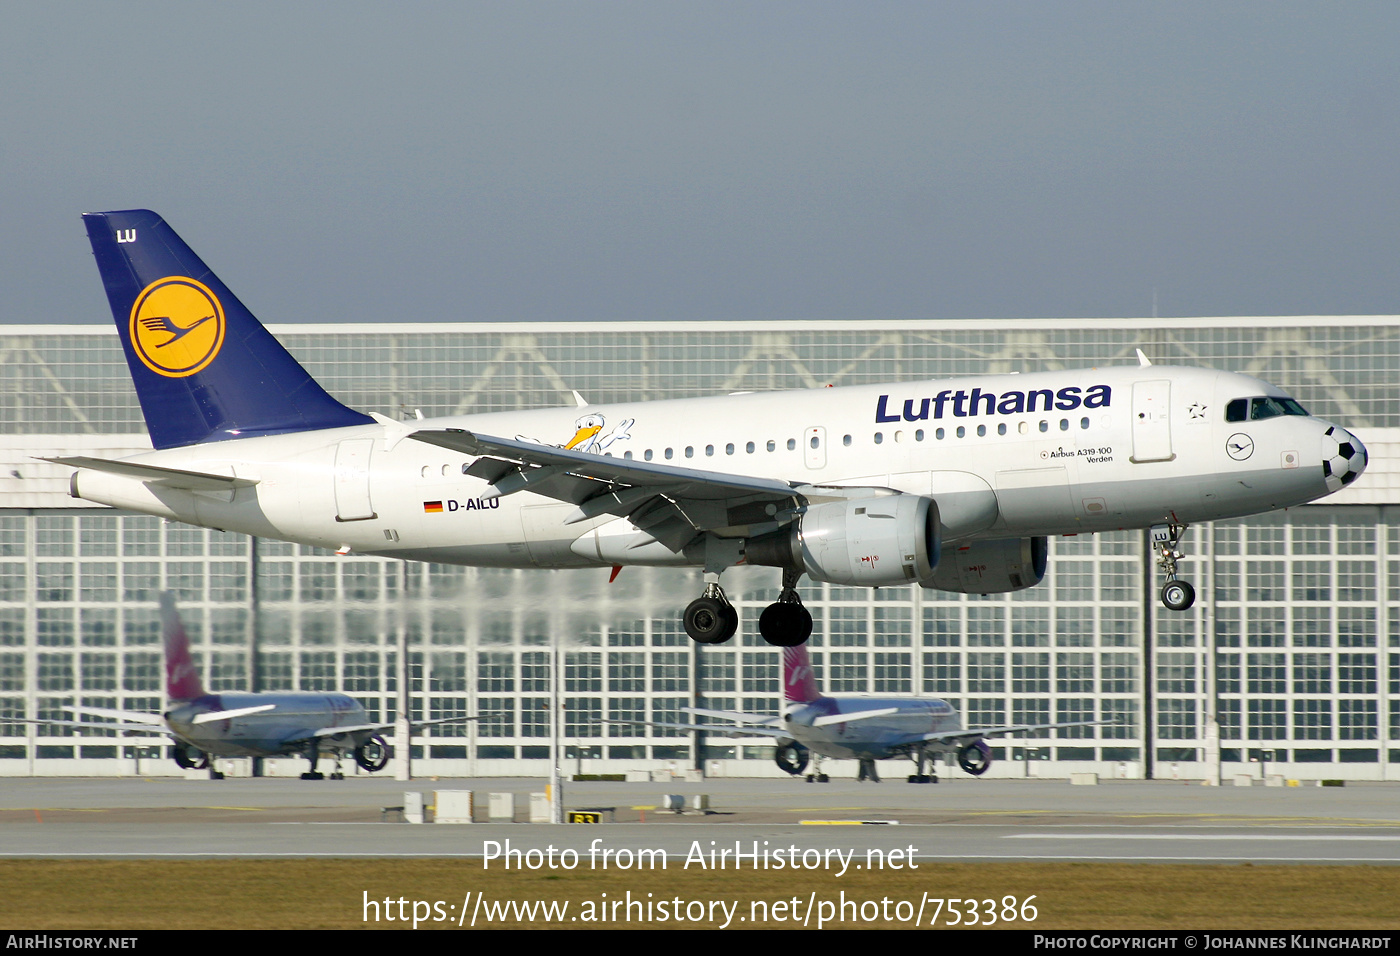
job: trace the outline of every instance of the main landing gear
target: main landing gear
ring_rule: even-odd
[[[810,637],[813,627],[812,615],[802,603],[795,586],[802,572],[784,569],[783,585],[778,601],[765,608],[759,619],[759,632],[766,642],[775,646],[790,647],[801,645]],[[718,581],[718,573],[706,573],[707,584],[703,595],[688,605],[684,613],[684,628],[691,639],[703,644],[718,644],[729,640],[737,632],[739,621],[738,612],[729,601]]]
[[[920,748],[912,751],[911,756],[915,763],[915,773],[908,776],[907,782],[918,784],[937,783],[939,782],[935,766],[932,766],[924,749]],[[930,764],[929,769],[934,772],[925,774],[925,767],[926,763]]]
[[[1173,522],[1167,525],[1154,526],[1151,530],[1151,539],[1158,556],[1158,565],[1167,579],[1160,592],[1162,604],[1172,611],[1182,611],[1190,608],[1194,603],[1196,595],[1194,587],[1188,582],[1177,578],[1177,562],[1185,555],[1178,549],[1182,537],[1187,528],[1186,524]]]
[[[718,644],[729,640],[737,630],[739,621],[737,611],[728,600],[718,582],[718,574],[713,575],[714,580],[708,580],[712,575],[707,574],[707,586],[702,596],[689,604],[684,611],[684,626],[688,636],[694,641],[704,644]]]
[[[810,636],[813,628],[813,621],[810,611],[804,607],[795,586],[802,572],[783,569],[783,584],[778,601],[765,608],[759,619],[759,632],[766,642],[775,646],[790,647],[804,644]]]

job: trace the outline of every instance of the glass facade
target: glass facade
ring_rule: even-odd
[[[683,706],[778,712],[781,657],[752,633],[759,612],[779,594],[776,570],[735,568],[724,578],[745,625],[729,645],[698,647],[683,635],[679,610],[702,589],[698,571],[627,568],[609,585],[607,571],[506,571],[352,557],[85,507],[55,494],[51,507],[0,509],[0,718],[60,718],[71,704],[157,711],[163,703],[156,594],[175,591],[207,686],[214,690],[342,690],[359,698],[376,721],[395,718],[399,689],[398,635],[407,638],[411,717],[487,714],[483,721],[435,728],[413,741],[422,773],[545,773],[553,695],[560,697],[567,769],[607,771],[718,760],[724,773],[778,773],[768,749],[674,731],[639,722],[684,720]],[[992,772],[1205,776],[1217,751],[1225,775],[1281,765],[1292,775],[1400,778],[1400,504],[1316,505],[1245,521],[1192,527],[1182,571],[1201,596],[1185,614],[1161,609],[1140,531],[1053,539],[1047,581],[1019,594],[979,597],[903,588],[872,590],[803,582],[799,589],[814,618],[812,660],[826,692],[942,695],[974,726],[1104,720],[993,742],[1001,755],[1047,761],[995,763]],[[1134,362],[1137,347],[1159,364],[1203,364],[1254,374],[1288,390],[1313,412],[1361,429],[1400,428],[1400,334],[1383,319],[1220,319],[1149,328],[1146,322],[856,323],[839,328],[797,323],[421,326],[274,329],[330,392],[354,407],[402,418],[568,404],[575,388],[593,403]],[[104,329],[31,328],[4,332],[2,427],[7,435],[128,435],[145,431],[115,336]],[[0,773],[130,773],[129,741],[73,735],[69,728],[0,723]]]

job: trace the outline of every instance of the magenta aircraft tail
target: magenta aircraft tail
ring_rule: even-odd
[[[784,675],[784,693],[786,702],[805,703],[815,701],[821,696],[810,660],[806,643],[795,647],[783,647]]]
[[[173,593],[166,591],[161,594],[160,599],[166,673],[166,689],[168,700],[177,701],[191,700],[205,696],[206,691],[192,661],[187,634],[175,606]]]

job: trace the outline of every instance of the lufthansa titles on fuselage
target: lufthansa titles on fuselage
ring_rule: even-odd
[[[902,413],[897,403],[891,410],[889,394],[881,394],[877,400],[875,422],[882,423],[944,419],[946,413],[958,418],[1056,411],[1069,411],[1080,408],[1101,408],[1109,406],[1111,399],[1111,386],[1101,384],[1082,389],[1077,386],[1068,386],[1055,390],[1049,388],[988,393],[975,386],[971,391],[944,389],[931,397],[904,399]]]

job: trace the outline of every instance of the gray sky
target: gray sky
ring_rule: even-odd
[[[0,138],[3,322],[111,322],[78,214],[143,206],[159,211],[265,322],[1123,316],[1168,315],[1397,313],[1400,304],[1400,3],[1083,2],[743,3],[108,2],[35,1],[0,4]]]

